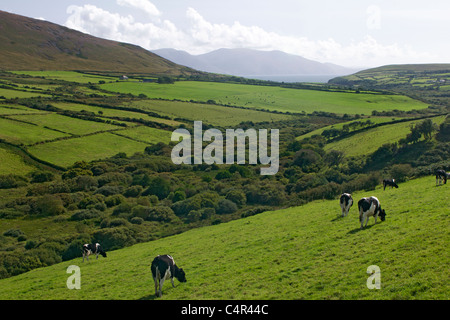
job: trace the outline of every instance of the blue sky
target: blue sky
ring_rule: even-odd
[[[450,43],[447,39],[450,25],[450,1],[444,0],[417,1],[389,0],[315,0],[230,0],[224,1],[208,0],[9,0],[1,0],[0,10],[11,12],[60,24],[99,37],[136,44],[150,50],[169,47],[197,54],[208,52],[220,48],[251,48],[263,50],[279,50],[324,62],[330,62],[347,66],[366,67],[400,63],[450,63]]]

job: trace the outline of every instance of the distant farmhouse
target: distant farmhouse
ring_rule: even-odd
[[[125,75],[123,75],[119,77],[119,80],[128,80],[129,78]]]

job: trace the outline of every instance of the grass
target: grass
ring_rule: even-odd
[[[323,111],[341,114],[361,114],[370,115],[373,110],[384,111],[396,109],[406,111],[414,109],[424,109],[428,106],[421,102],[404,96],[375,94],[333,92],[310,90],[291,89],[276,87],[222,83],[183,81],[165,85],[150,83],[131,82],[108,83],[100,86],[104,89],[115,92],[130,93],[135,95],[144,94],[151,98],[176,99],[187,101],[193,100],[200,101],[214,100],[216,103],[227,104],[252,108],[260,108],[285,112],[303,112]]]
[[[0,97],[2,97],[2,96],[7,99],[22,98],[28,98],[41,96],[42,97],[48,97],[48,95],[39,93],[35,93],[23,91],[13,90],[8,89],[0,88]]]
[[[85,74],[73,71],[15,71],[12,73],[18,74],[22,74],[31,76],[36,77],[44,77],[47,79],[61,80],[70,82],[85,83],[83,84],[91,83],[98,84],[99,81],[106,81],[104,82],[112,81],[116,81],[118,78],[102,76]]]
[[[83,111],[92,112],[99,116],[100,113],[104,117],[116,117],[138,119],[143,118],[141,119],[167,124],[173,126],[177,126],[181,124],[181,122],[149,116],[145,114],[136,112],[116,109],[111,109],[93,106],[78,104],[64,103],[60,103],[53,103],[54,106],[63,110],[66,110],[79,112]]]
[[[29,153],[42,160],[64,167],[70,166],[77,161],[90,161],[102,159],[110,157],[122,152],[131,155],[137,152],[143,152],[148,144],[136,141],[110,133],[101,133],[78,138],[62,140],[43,144],[39,144],[28,148]]]
[[[214,105],[183,102],[148,100],[144,101],[134,102],[126,106],[128,106],[141,109],[145,111],[152,111],[161,115],[165,115],[174,119],[178,118],[187,119],[194,121],[200,120],[204,122],[212,125],[228,127],[231,126],[235,126],[245,121],[264,122],[280,121],[289,119],[293,116],[287,115],[256,111],[251,109],[235,108]]]
[[[25,175],[31,172],[37,169],[25,163],[22,157],[4,148],[0,147],[0,175],[17,174]]]
[[[52,129],[66,133],[74,135],[84,135],[102,131],[112,130],[120,128],[120,127],[114,125],[91,121],[87,121],[79,119],[69,117],[53,113],[43,115],[35,115],[32,117],[26,115],[10,116],[9,118],[23,121],[27,121],[35,124],[39,126]]]
[[[3,139],[8,142],[15,144],[23,144],[28,145],[44,141],[68,136],[67,134],[30,124],[3,118],[0,118],[0,139]]]
[[[449,234],[448,185],[436,187],[434,177],[429,176],[404,183],[397,189],[383,191],[380,186],[375,191],[354,193],[355,200],[363,196],[376,195],[387,212],[386,222],[375,224],[372,218],[367,228],[360,231],[357,210],[353,205],[348,217],[341,218],[338,200],[313,202],[303,206],[263,213],[252,217],[218,225],[196,229],[174,236],[107,253],[109,258],[82,263],[81,258],[33,271],[7,279],[0,280],[0,299],[154,299],[154,289],[150,271],[151,260],[158,254],[171,254],[179,266],[186,270],[188,283],[179,284],[175,279],[176,288],[172,288],[168,282],[164,286],[162,300],[238,299],[242,300],[269,299],[449,299],[449,272],[448,268],[450,239]],[[65,285],[69,275],[65,272],[70,265],[81,266],[81,290],[68,290]],[[372,264],[381,268],[381,290],[369,290],[365,284],[369,276],[366,271]]]
[[[407,134],[411,132],[409,127],[413,124],[416,124],[424,120],[414,120],[416,121],[411,121],[377,127],[354,135],[350,137],[327,144],[324,149],[325,151],[336,150],[344,152],[347,157],[355,156],[368,155],[376,151],[382,144],[398,142],[401,139],[406,137]],[[432,118],[433,122],[438,125],[444,121],[445,116],[441,116]]]
[[[150,144],[155,144],[159,142],[163,142],[167,144],[171,143],[171,138],[172,132],[164,130],[152,128],[144,126],[139,126],[125,130],[122,130],[115,133],[118,135],[128,137],[138,141],[141,141]]]

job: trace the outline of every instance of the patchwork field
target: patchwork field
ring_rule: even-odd
[[[129,107],[138,108],[147,111],[152,111],[162,115],[168,116],[174,119],[180,118],[192,121],[200,121],[213,125],[226,127],[239,125],[243,121],[251,121],[255,123],[260,122],[265,122],[280,121],[292,119],[292,115],[278,114],[258,111],[250,109],[228,107],[206,104],[172,101],[146,100],[135,102],[124,105]]]
[[[316,111],[323,111],[327,112],[370,115],[373,110],[383,111],[396,109],[406,111],[414,109],[423,109],[428,106],[421,102],[399,95],[390,95],[359,93],[350,93],[309,90],[291,89],[279,87],[259,86],[237,84],[187,81],[176,82],[171,84],[142,83],[129,81],[125,82],[108,83],[101,86],[105,90],[136,95],[143,94],[150,98],[172,99],[203,101],[213,100],[217,103],[241,106],[251,108],[259,108],[284,112],[309,113]]]
[[[386,125],[366,130],[348,138],[329,143],[325,146],[324,150],[328,151],[331,150],[336,150],[344,152],[347,157],[356,156],[367,155],[375,152],[378,148],[384,144],[398,142],[400,139],[405,138],[408,133],[410,133],[410,126],[418,123],[424,120],[418,120]],[[445,120],[445,116],[431,118],[436,125],[440,125]]]
[[[0,299],[154,299],[154,288],[150,272],[151,261],[157,254],[171,254],[179,266],[186,271],[188,282],[181,284],[175,280],[176,288],[172,288],[169,281],[165,283],[162,300],[200,299],[262,299],[381,299],[448,299],[448,267],[450,238],[448,232],[449,211],[446,202],[447,186],[435,187],[434,177],[426,177],[401,184],[399,189],[383,191],[380,186],[375,191],[354,193],[354,200],[363,196],[376,195],[387,212],[386,220],[375,225],[372,217],[365,230],[360,230],[357,209],[353,206],[348,217],[341,218],[338,200],[318,201],[299,207],[264,213],[252,217],[218,225],[191,230],[182,234],[109,252],[108,257],[83,263],[80,258],[36,270],[7,279],[0,280]],[[67,290],[66,283],[69,276],[66,272],[69,265],[81,266],[81,290]],[[381,290],[369,290],[366,285],[368,277],[367,268],[373,265],[380,267]]]
[[[80,160],[89,161],[102,159],[113,156],[121,152],[131,155],[137,152],[143,152],[148,144],[136,141],[110,133],[98,133],[100,134],[91,135],[83,137],[63,140],[43,144],[39,144],[28,148],[29,152],[36,157],[43,160],[63,167],[67,167]]]

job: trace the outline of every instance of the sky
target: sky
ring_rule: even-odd
[[[0,10],[49,21],[99,37],[138,45],[149,50],[168,48],[187,51],[192,54],[201,54],[221,48],[248,48],[262,50],[279,50],[321,62],[328,62],[350,67],[373,67],[390,64],[423,63],[450,63],[450,0],[306,0],[104,0],[1,0]]]

